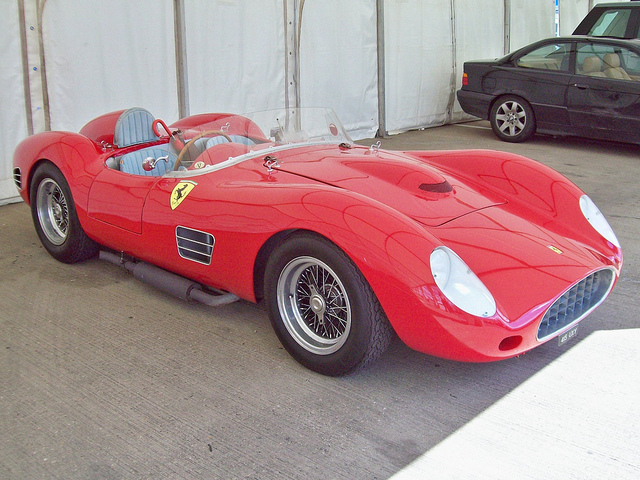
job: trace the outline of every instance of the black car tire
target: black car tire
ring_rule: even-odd
[[[536,127],[535,116],[532,108],[528,102],[522,98],[516,96],[508,95],[497,99],[493,105],[490,112],[490,122],[493,130],[497,137],[504,141],[515,143],[522,142],[528,139],[535,133]]]
[[[46,162],[39,166],[33,176],[30,186],[30,203],[33,221],[37,233],[45,249],[56,259],[65,263],[74,263],[88,259],[94,256],[98,251],[99,246],[85,234],[79,222],[73,199],[68,184],[60,170],[53,164]]]
[[[342,250],[324,238],[310,233],[292,235],[272,253],[266,265],[264,289],[269,316],[274,329],[284,347],[299,363],[312,370],[325,375],[334,376],[345,375],[368,365],[380,357],[389,345],[393,331],[373,291],[356,266]]]

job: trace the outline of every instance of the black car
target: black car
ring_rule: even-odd
[[[635,143],[640,143],[640,41],[579,36],[552,38],[536,42],[497,60],[464,62],[463,88],[456,93],[462,109],[467,113],[490,120],[493,131],[502,141],[521,142],[531,137],[535,132],[559,135],[572,135]]]

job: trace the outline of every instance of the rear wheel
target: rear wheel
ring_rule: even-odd
[[[98,250],[98,245],[86,236],[79,222],[70,189],[64,177],[58,168],[49,163],[45,163],[38,167],[31,182],[30,191],[30,200],[32,216],[37,233],[45,249],[57,260],[67,263],[73,263],[85,260],[95,255]]]
[[[494,132],[501,140],[515,143],[524,141],[528,139],[534,134],[536,129],[534,112],[529,103],[520,97],[508,95],[498,99],[494,104],[490,113],[490,120],[491,126]]]
[[[330,376],[343,375],[364,367],[377,359],[386,350],[392,335],[392,330],[373,291],[352,261],[335,245],[323,238],[310,234],[292,236],[273,252],[267,264],[265,276],[265,293],[271,323],[282,344],[297,361],[311,370]]]

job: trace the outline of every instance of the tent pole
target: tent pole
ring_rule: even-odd
[[[187,53],[186,48],[186,34],[185,15],[184,0],[174,0],[173,4],[174,10],[174,27],[175,45],[177,90],[178,110],[179,118],[184,118],[190,115],[190,110],[188,88]]]
[[[511,0],[504,0],[504,53],[505,55],[510,52],[510,38],[511,16]]]
[[[386,110],[385,87],[385,52],[384,29],[384,0],[376,0],[377,14],[377,73],[378,95],[378,121],[379,127],[376,137],[384,137],[387,135],[386,124]]]

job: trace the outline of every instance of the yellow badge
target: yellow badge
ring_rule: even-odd
[[[556,247],[552,245],[548,245],[547,248],[548,248],[554,252],[561,255],[562,253],[563,255],[563,251]]]
[[[191,181],[182,181],[177,184],[174,188],[171,194],[170,201],[171,210],[175,210],[189,194],[195,187],[198,183]]]

